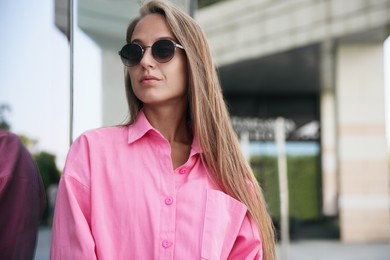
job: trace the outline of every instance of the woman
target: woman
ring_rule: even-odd
[[[126,90],[130,113],[130,121],[125,126],[104,128],[87,132],[77,139],[70,150],[59,189],[54,221],[51,254],[51,259],[275,259],[273,227],[260,189],[248,164],[241,153],[238,141],[231,125],[209,49],[201,29],[191,18],[172,6],[160,1],[150,1],[141,8],[139,17],[131,22],[127,31],[127,43],[119,53],[126,67],[125,76]]]

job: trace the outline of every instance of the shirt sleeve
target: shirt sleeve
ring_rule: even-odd
[[[86,260],[90,260],[97,259],[95,251],[95,244],[91,230],[91,217],[90,194],[90,189],[88,180],[89,172],[89,155],[86,141],[78,139],[72,146],[69,152],[63,175],[61,178],[56,201],[54,220],[52,231],[52,235],[50,259],[55,260],[81,259]]]
[[[251,260],[255,259],[258,260],[262,260],[263,258],[262,244],[257,226],[252,218],[247,214],[243,221],[238,235],[231,251],[228,259],[234,260],[233,259]]]

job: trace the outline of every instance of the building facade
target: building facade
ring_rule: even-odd
[[[227,0],[196,11],[195,18],[206,33],[216,61],[224,93],[233,117],[233,123],[242,141],[249,144],[247,153],[253,164],[261,172],[269,172],[269,176],[262,176],[264,182],[272,184],[275,173],[267,170],[272,163],[263,158],[273,156],[273,124],[275,117],[287,118],[286,132],[287,144],[292,153],[310,155],[308,161],[298,161],[294,157],[294,172],[290,174],[291,185],[296,185],[294,192],[296,199],[292,213],[302,222],[326,218],[336,220],[341,240],[348,242],[390,240],[390,187],[388,156],[385,133],[385,116],[383,44],[390,33],[390,0],[281,0],[277,1],[259,0]],[[102,97],[101,125],[119,124],[127,112],[123,84],[123,68],[117,56],[117,51],[123,43],[126,25],[138,9],[138,1],[79,0],[77,8],[78,26],[101,47],[101,84],[96,89]],[[173,1],[185,10],[189,10],[190,1]],[[268,189],[269,199],[276,196],[273,189]],[[309,192],[302,192],[303,187],[317,187]],[[310,204],[311,212],[304,208]],[[277,221],[278,213],[274,213]]]

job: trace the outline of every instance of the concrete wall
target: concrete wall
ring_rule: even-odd
[[[196,13],[196,19],[205,30],[219,66],[233,63],[239,60],[258,57],[330,39],[343,37],[350,35],[357,40],[365,40],[379,37],[384,38],[389,32],[382,26],[390,23],[390,0],[281,0],[277,1],[263,0],[245,0],[245,4],[240,0],[230,0],[202,9]],[[352,36],[357,33],[357,36]]]
[[[383,52],[383,44],[377,44],[341,44],[337,50],[336,72],[337,76],[336,84],[337,108],[338,155],[339,165],[339,188],[340,198],[339,203],[341,236],[344,241],[366,241],[390,239],[390,199],[387,148],[385,136],[384,81]]]
[[[109,50],[104,50],[102,54],[102,81],[103,89],[102,101],[103,107],[103,121],[105,125],[116,125],[122,123],[127,119],[128,111],[125,89],[124,84],[124,71],[125,69],[116,52]]]

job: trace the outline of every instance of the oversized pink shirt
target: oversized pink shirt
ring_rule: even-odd
[[[99,129],[87,132],[77,139],[71,147],[60,183],[56,205],[54,223],[52,232],[51,259],[75,260],[80,259],[120,260],[125,259],[176,259],[180,260],[195,259],[262,259],[262,249],[259,233],[253,221],[248,215],[245,205],[222,192],[209,178],[200,156],[201,152],[195,137],[193,141],[188,161],[176,169],[172,167],[170,143],[151,125],[141,111],[135,123],[128,127],[113,127]]]

